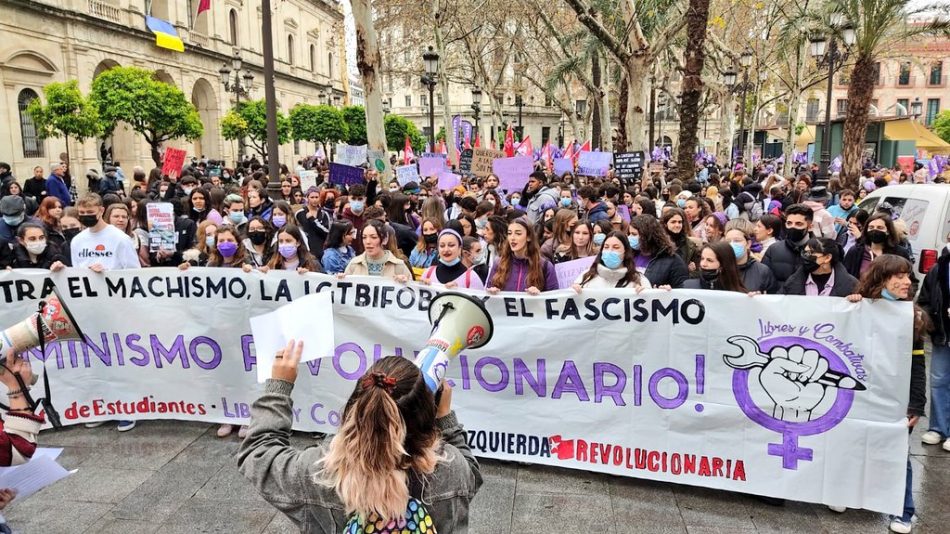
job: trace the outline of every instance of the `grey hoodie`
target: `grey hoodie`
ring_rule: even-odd
[[[333,488],[328,488],[313,482],[317,471],[316,462],[327,454],[328,444],[299,450],[289,444],[292,420],[292,384],[281,380],[268,379],[262,396],[252,405],[252,418],[247,438],[242,442],[238,455],[238,466],[241,473],[254,484],[264,499],[281,511],[304,533],[339,534],[348,518],[343,505]],[[410,472],[410,494],[426,505],[440,534],[468,532],[468,507],[482,483],[479,466],[465,440],[465,432],[452,412],[435,422],[442,433],[445,461],[439,463],[434,472],[423,482]]]

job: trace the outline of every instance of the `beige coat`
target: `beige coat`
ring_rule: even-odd
[[[396,257],[390,252],[386,250],[385,264],[383,268],[382,277],[393,279],[399,275],[406,276],[408,280],[413,280],[412,273],[404,261]],[[345,270],[345,275],[360,275],[364,276],[369,275],[366,252],[353,258],[347,266]]]

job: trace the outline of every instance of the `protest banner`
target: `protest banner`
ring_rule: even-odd
[[[400,186],[404,186],[410,182],[419,182],[419,175],[417,166],[414,163],[409,165],[401,166],[395,168],[397,182],[398,182]]]
[[[493,172],[493,163],[495,159],[505,157],[504,151],[479,148],[472,149],[471,172],[474,175],[480,177],[486,177]]]
[[[446,163],[446,155],[442,154],[426,154],[418,160],[419,174],[422,178],[427,178],[431,176],[436,176],[443,172],[448,170]]]
[[[614,153],[614,169],[617,176],[623,184],[632,184],[639,180],[642,175],[645,158],[645,154],[642,150],[632,152],[622,152]]]
[[[329,163],[329,181],[333,184],[351,185],[364,183],[364,172],[362,168],[335,163]]]
[[[299,173],[300,186],[302,191],[306,193],[310,187],[315,187],[317,182],[318,173],[314,170],[304,170]]]
[[[472,176],[472,169],[473,149],[466,149],[460,152],[459,165],[459,172],[464,176]]]
[[[173,173],[179,176],[183,167],[186,154],[185,150],[169,147],[165,149],[162,168],[162,174],[166,176],[170,175]]]
[[[574,173],[574,166],[572,158],[555,158],[553,161],[553,167],[555,176],[561,177],[566,173]]]
[[[558,281],[558,287],[562,289],[571,288],[574,282],[580,274],[587,271],[596,258],[596,256],[590,256],[566,262],[555,264],[555,269]]]
[[[913,312],[911,303],[866,299],[858,304],[839,298],[744,295],[725,291],[586,289],[580,295],[568,290],[540,294],[464,292],[482,299],[494,320],[494,336],[484,348],[463,351],[450,364],[447,376],[454,388],[453,404],[474,453],[480,456],[895,513],[902,509],[908,444],[906,421]],[[20,323],[56,285],[86,336],[86,341],[48,343],[45,358],[55,404],[65,425],[116,419],[168,419],[237,424],[249,423],[250,405],[264,389],[256,380],[256,351],[248,320],[308,294],[331,293],[333,305],[334,356],[302,364],[294,393],[294,429],[334,433],[354,384],[375,360],[388,355],[412,357],[429,335],[428,306],[441,289],[413,283],[396,285],[377,277],[337,277],[274,270],[266,274],[219,268],[152,268],[96,274],[78,268],[61,271],[16,270],[0,272],[0,325]],[[795,381],[784,370],[808,368],[815,376]],[[42,356],[36,348],[26,354],[38,371]]]
[[[336,146],[335,163],[352,166],[359,166],[367,163],[367,145],[350,145],[339,143]]]
[[[446,191],[453,188],[458,186],[461,182],[461,176],[450,172],[442,172],[438,174],[438,186],[442,191]]]
[[[613,160],[613,152],[603,152],[585,151],[580,153],[577,166],[577,175],[596,177],[606,176],[608,170]]]
[[[534,169],[534,163],[533,158],[526,156],[515,156],[510,158],[503,158],[495,159],[493,163],[493,172],[499,179],[499,188],[508,193],[522,190],[527,182],[529,176]]]
[[[146,205],[147,229],[149,242],[148,244],[150,252],[175,252],[178,239],[178,235],[175,229],[175,217],[173,204],[168,202],[151,202]]]

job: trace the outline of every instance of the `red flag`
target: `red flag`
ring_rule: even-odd
[[[474,143],[473,148],[480,148],[480,137],[476,134]]]
[[[526,136],[524,140],[520,143],[516,150],[519,155],[533,157],[534,150],[530,138],[530,136]]]
[[[513,157],[515,153],[514,145],[513,130],[511,125],[509,125],[505,136],[504,147],[503,149],[507,157]]]
[[[472,147],[469,136],[464,137],[463,149],[471,149]]]
[[[541,153],[541,160],[545,162],[548,171],[551,172],[553,163],[551,158],[552,154],[550,143],[545,143]]]
[[[196,16],[200,14],[205,11],[209,11],[211,8],[211,0],[200,0],[199,3]]]
[[[575,145],[576,141],[572,141],[564,152],[562,156],[564,158],[568,158],[574,160],[575,158]]]
[[[411,159],[414,158],[414,154],[408,134],[405,138],[404,157],[404,165],[410,164]]]

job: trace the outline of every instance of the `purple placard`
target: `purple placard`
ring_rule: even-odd
[[[330,182],[334,184],[352,185],[364,183],[364,172],[362,168],[346,165],[334,163],[329,163],[330,178]]]
[[[613,152],[588,152],[586,151],[581,153],[578,159],[577,174],[585,176],[605,176],[613,159]]]
[[[522,156],[517,156],[509,158],[500,158],[493,161],[493,173],[498,176],[500,184],[500,188],[508,192],[521,191],[527,183],[528,177],[533,171],[534,163],[532,157]]]
[[[559,288],[562,289],[570,288],[580,274],[587,271],[597,256],[588,256],[580,259],[559,263],[555,265],[555,269]]]
[[[419,170],[419,175],[423,178],[427,178],[434,175],[438,175],[447,170],[446,165],[446,156],[442,154],[436,154],[438,155],[424,156],[418,160]]]
[[[623,220],[629,224],[631,217],[628,206],[621,204],[617,207],[617,211],[620,215]]]
[[[555,158],[553,161],[553,165],[554,173],[557,177],[561,177],[565,173],[569,172],[574,173],[574,167],[573,162],[571,158]]]
[[[454,188],[460,185],[461,181],[461,176],[450,172],[442,172],[438,174],[438,185],[441,190],[444,191]]]

